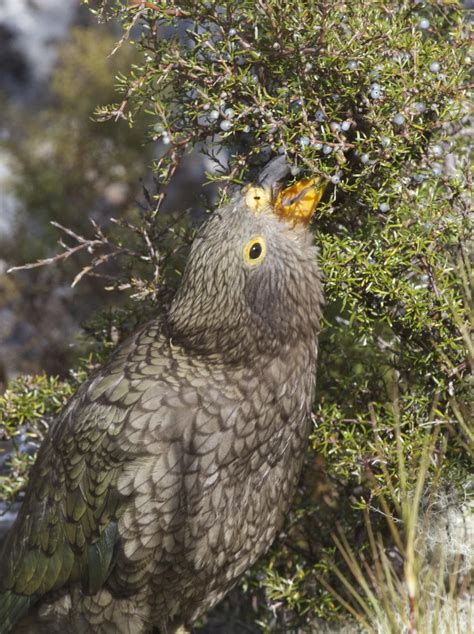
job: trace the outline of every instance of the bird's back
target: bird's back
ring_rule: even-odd
[[[217,602],[256,558],[268,548],[281,522],[297,478],[307,431],[306,423],[314,385],[315,345],[283,350],[278,357],[258,359],[257,365],[226,364],[225,359],[196,357],[171,341],[158,322],[151,322],[124,344],[100,372],[84,384],[53,426],[34,467],[23,508],[3,550],[0,607],[0,622],[17,619],[35,603],[45,623],[54,622],[58,631],[99,632],[126,624],[135,633],[150,631],[152,625],[170,629],[190,621]]]

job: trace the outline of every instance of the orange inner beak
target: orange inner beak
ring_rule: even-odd
[[[327,183],[317,176],[309,179],[304,179],[279,192],[274,203],[274,212],[283,219],[287,219],[295,223],[308,224],[325,190]]]

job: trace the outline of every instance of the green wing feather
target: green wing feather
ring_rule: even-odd
[[[106,580],[114,565],[114,551],[118,538],[117,519],[123,499],[117,493],[115,483],[122,464],[126,461],[123,451],[114,439],[121,429],[125,411],[108,401],[102,390],[97,400],[90,396],[90,382],[81,388],[75,398],[57,421],[40,449],[37,460],[32,470],[24,502],[17,519],[4,544],[0,558],[0,634],[9,631],[43,595],[75,582],[80,582],[87,593],[96,593]],[[110,375],[104,375],[104,381],[110,383]],[[101,386],[100,376],[94,383]]]
[[[13,627],[28,611],[33,604],[37,601],[38,597],[37,595],[33,595],[27,596],[8,591],[5,591],[0,596],[0,634],[7,634]]]
[[[62,552],[62,557],[56,552],[48,561],[47,556],[36,554],[36,558],[43,566],[46,562],[46,573],[40,586],[40,591],[28,594],[32,584],[24,586],[23,592],[4,591],[0,595],[0,634],[7,634],[16,623],[21,620],[41,597],[43,593],[41,590],[49,591],[59,588],[71,581],[74,575],[71,574],[74,568],[74,556],[71,550],[66,547]],[[111,522],[104,531],[97,542],[87,547],[85,556],[78,569],[84,569],[86,574],[82,576],[85,591],[92,594],[98,591],[104,584],[112,569],[114,548],[117,538],[117,522]],[[33,574],[37,573],[37,566],[32,567]],[[17,584],[21,589],[21,577]]]
[[[86,593],[95,593],[103,586],[114,567],[118,539],[117,521],[127,499],[117,492],[116,484],[119,474],[130,458],[126,451],[130,450],[122,433],[131,409],[141,396],[139,389],[132,389],[126,366],[144,360],[149,345],[156,340],[157,326],[149,325],[143,334],[147,337],[146,346],[140,345],[140,330],[118,349],[105,367],[83,384],[56,421],[42,445],[31,473],[23,505],[0,554],[0,634],[9,631],[44,595],[77,582],[81,584]]]

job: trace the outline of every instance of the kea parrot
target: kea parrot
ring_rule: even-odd
[[[323,298],[317,251],[308,224],[325,187],[317,177],[302,180],[284,189],[280,183],[290,172],[285,157],[278,157],[265,166],[259,177],[211,214],[193,241],[179,289],[164,316],[147,323],[116,349],[106,364],[83,383],[53,423],[40,448],[18,517],[7,537],[0,556],[0,633],[134,634],[182,632],[227,594],[247,569],[268,550],[281,526],[297,485],[307,443],[316,378],[317,345]]]

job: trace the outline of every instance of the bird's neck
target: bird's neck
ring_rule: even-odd
[[[168,322],[172,339],[190,351],[202,356],[220,356],[224,361],[251,363],[251,359],[262,355],[279,356],[284,346],[312,346],[316,340],[320,325],[322,297],[320,274],[315,259],[305,266],[306,274],[299,275],[297,287],[289,277],[286,281],[268,275],[266,284],[240,284],[242,291],[236,292],[224,285],[210,284],[208,278],[194,274],[193,270],[188,272],[168,311]]]
[[[299,323],[286,322],[284,327],[258,318],[250,312],[244,316],[237,311],[232,315],[215,315],[211,321],[208,314],[201,318],[198,314],[191,319],[188,312],[178,301],[172,303],[168,316],[167,323],[169,334],[173,341],[187,350],[187,352],[197,356],[216,357],[227,363],[240,363],[252,365],[252,358],[273,358],[281,356],[288,347],[297,349],[300,345],[312,348],[315,344],[319,330],[319,319],[320,313],[319,304],[313,315],[309,315],[303,329]]]

